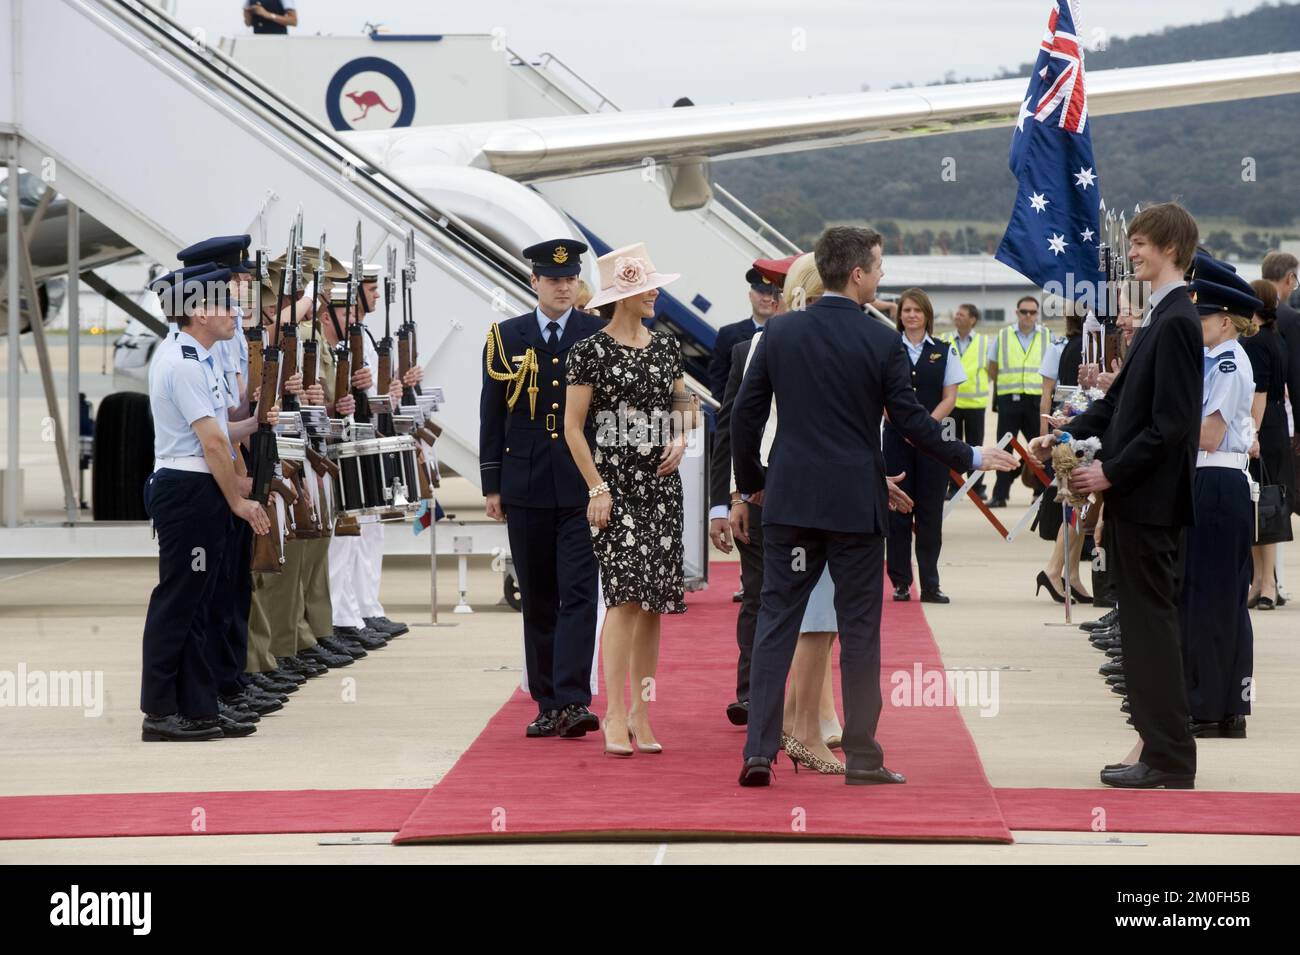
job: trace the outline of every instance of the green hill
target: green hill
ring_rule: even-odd
[[[828,222],[862,220],[879,226],[892,219],[899,234],[891,251],[987,251],[1001,237],[1017,188],[1007,165],[1010,129],[997,129],[715,163],[714,178],[804,247]],[[1215,234],[1215,251],[1248,255],[1275,243],[1300,216],[1300,96],[1293,95],[1097,118],[1090,124],[1104,198],[1119,209],[1176,198],[1207,224],[1206,237]],[[1107,49],[1086,54],[1088,71],[1300,49],[1300,3],[1263,6],[1246,15],[1112,41]],[[911,228],[915,222],[971,224],[964,236],[955,229]],[[940,168],[946,156],[956,160],[956,182],[943,181]],[[1027,63],[994,78],[1027,77],[1032,65]],[[1243,181],[1243,160],[1254,160],[1255,181]]]

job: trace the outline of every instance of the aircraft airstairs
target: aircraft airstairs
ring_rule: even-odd
[[[199,42],[165,14],[147,3],[117,0],[0,0],[0,18],[14,27],[12,42],[0,44],[0,130],[16,149],[17,165],[41,175],[49,186],[160,262],[173,262],[178,249],[205,235],[251,232],[255,244],[282,251],[292,220],[301,206],[309,241],[325,231],[334,254],[346,260],[360,219],[366,260],[379,261],[384,247],[414,229],[418,259],[413,298],[425,383],[442,388],[447,398],[436,418],[443,431],[436,448],[442,465],[478,483],[477,441],[481,351],[489,323],[531,307],[526,268],[516,256],[455,215],[433,207],[417,190],[370,166],[338,136],[218,51]],[[151,554],[153,550],[144,524],[100,528],[86,521],[46,527],[20,526],[12,510],[0,535],[0,556],[117,556]],[[484,552],[507,547],[500,524],[441,533],[438,552]],[[704,535],[704,457],[693,458],[684,476],[694,489],[692,533]],[[428,553],[426,539],[400,532],[388,535],[392,551]],[[534,206],[532,223],[542,236],[567,225],[559,215]],[[9,446],[18,446],[17,375],[9,375]],[[688,566],[688,576],[702,574],[701,566]],[[525,195],[528,188],[502,180]]]

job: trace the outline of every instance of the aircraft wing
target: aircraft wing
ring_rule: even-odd
[[[347,133],[345,138],[380,165],[396,173],[405,167],[435,163],[474,165],[523,182],[562,178],[641,167],[648,158],[658,163],[713,158],[735,158],[1012,125],[1020,115],[1027,80],[1018,78],[845,95],[695,107],[548,117],[516,121]],[[1087,77],[1090,116],[1098,116],[1300,92],[1300,51],[1091,72]]]

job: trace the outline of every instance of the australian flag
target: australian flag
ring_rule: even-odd
[[[1084,53],[1068,0],[1058,0],[1050,16],[1024,100],[1020,108],[1010,150],[1010,167],[1018,182],[1016,203],[996,257],[1041,287],[1054,286],[1052,290],[1074,300],[1097,294],[1103,279],[1099,264],[1099,181],[1089,132],[1084,72]]]

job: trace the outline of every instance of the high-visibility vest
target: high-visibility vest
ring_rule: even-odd
[[[999,331],[995,360],[998,366],[997,379],[997,390],[999,395],[1016,394],[1042,394],[1042,377],[1038,372],[1047,349],[1050,345],[1050,333],[1046,327],[1040,325],[1036,328],[1028,350],[1023,348],[1017,335],[1017,326],[1013,323]]]
[[[955,332],[947,341],[959,355],[967,379],[958,385],[955,408],[964,409],[987,407],[989,391],[987,367],[990,356],[990,337],[981,333],[972,331],[966,350],[961,352],[958,343],[958,337]]]

